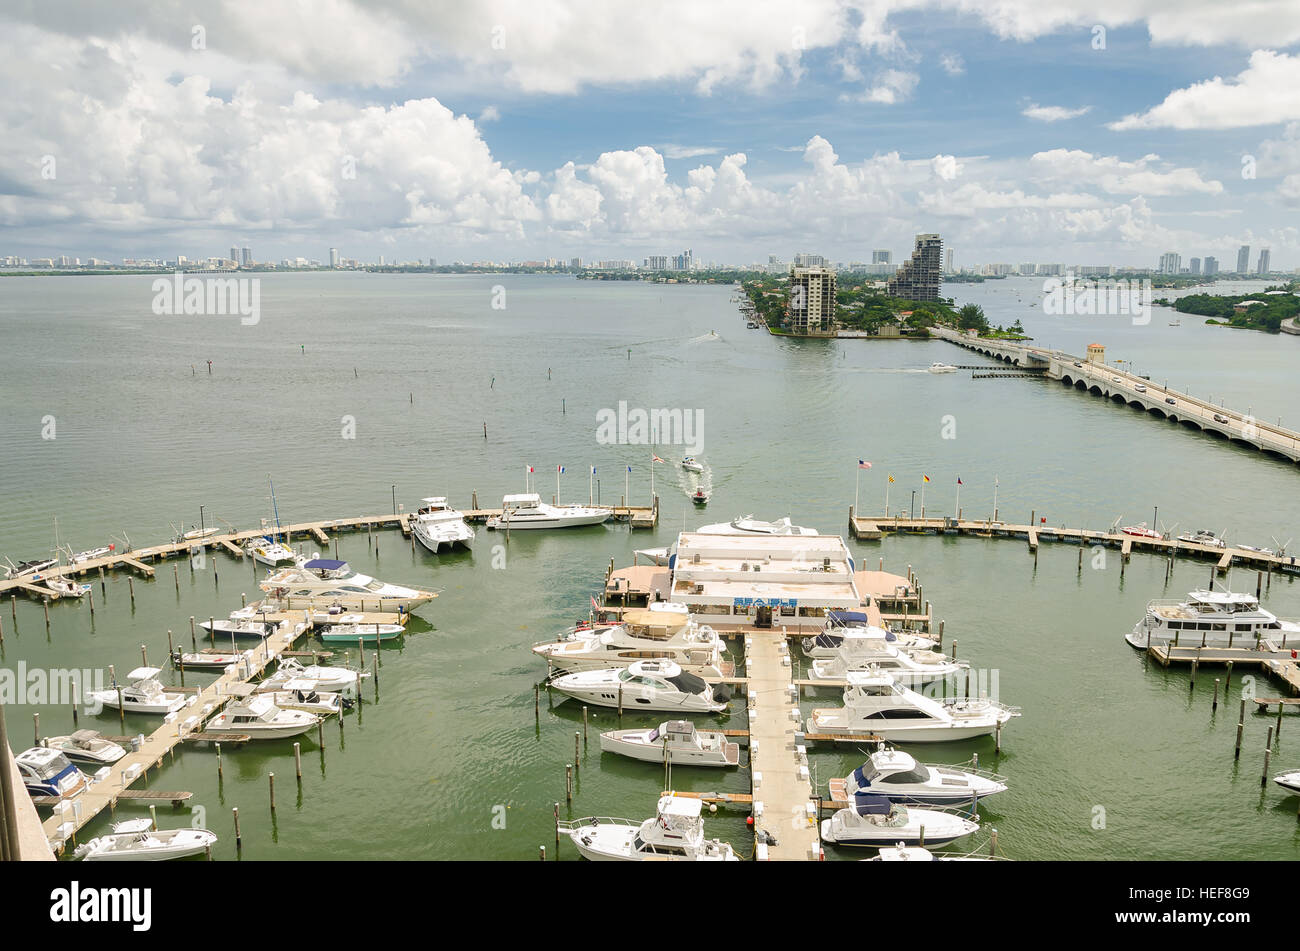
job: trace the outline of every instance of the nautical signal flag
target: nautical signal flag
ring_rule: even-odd
[[[931,481],[929,477],[928,476],[923,474],[923,482],[928,483]]]
[[[888,482],[892,484],[895,481],[891,473],[888,477]]]
[[[632,468],[629,464],[627,467],[627,471],[629,474],[632,470]]]
[[[527,470],[529,473],[533,473],[535,469],[531,466],[527,466]]]
[[[873,466],[871,463],[860,459],[858,462],[858,469],[869,469]]]
[[[654,454],[652,454],[652,461],[656,463],[663,463],[666,461]]]
[[[960,477],[958,477],[957,480],[957,485],[963,485],[962,481]]]
[[[561,474],[565,472],[565,467],[561,465],[557,465],[557,473]]]
[[[591,473],[592,475],[596,474],[596,467],[592,466],[591,467]]]

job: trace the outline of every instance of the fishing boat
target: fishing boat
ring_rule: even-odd
[[[1291,792],[1300,793],[1300,770],[1292,770],[1278,775],[1274,777],[1273,781],[1283,788]]]
[[[559,506],[543,502],[537,492],[505,495],[502,502],[502,515],[489,518],[486,523],[488,529],[509,531],[567,528],[603,524],[614,514],[612,509],[596,506],[567,505]]]
[[[123,747],[104,738],[95,730],[78,730],[69,735],[53,736],[42,738],[42,745],[49,749],[57,750],[74,763],[85,763],[99,766],[111,764],[125,756],[126,752]]]
[[[404,633],[404,628],[397,624],[350,623],[330,625],[315,635],[324,643],[363,644],[385,643],[398,638]]]
[[[13,759],[17,766],[23,783],[30,795],[69,799],[79,796],[90,784],[89,778],[79,769],[60,750],[42,747],[34,747],[17,754]]]
[[[265,693],[285,689],[289,681],[296,679],[313,681],[319,689],[343,694],[348,699],[358,696],[360,681],[370,674],[344,667],[312,665],[305,666],[293,658],[280,658],[276,672],[263,680],[255,688],[255,693]]]
[[[410,528],[414,538],[424,547],[435,554],[445,549],[451,549],[458,545],[467,547],[476,534],[465,522],[462,513],[450,508],[445,497],[430,497],[421,500],[423,504],[410,519]]]
[[[865,636],[882,638],[886,644],[909,650],[931,650],[938,646],[934,639],[906,631],[895,631],[871,625],[865,612],[845,611],[829,611],[827,615],[827,621],[821,633],[803,638],[800,643],[806,655],[813,658],[834,658],[838,653],[846,637],[857,632],[864,632]]]
[[[821,822],[821,839],[840,845],[875,847],[912,844],[943,845],[978,831],[979,823],[945,811],[917,808],[893,802],[886,796],[874,794],[857,795],[850,806],[839,810],[830,818]]]
[[[260,695],[267,697],[277,707],[283,710],[298,710],[324,717],[336,714],[341,715],[344,709],[352,706],[352,701],[344,698],[340,693],[321,691],[316,681],[300,678],[292,678],[285,682],[282,689],[267,692]]]
[[[1200,530],[1182,534],[1177,537],[1178,541],[1193,544],[1205,545],[1221,549],[1226,547],[1226,541],[1209,530]]]
[[[856,675],[873,668],[887,672],[899,683],[910,686],[922,686],[956,675],[970,667],[966,663],[953,661],[940,652],[920,649],[902,649],[887,640],[887,632],[881,628],[870,627],[845,630],[840,644],[829,657],[822,657],[813,661],[809,671],[809,678],[815,681],[843,681],[854,682]]]
[[[939,362],[933,362],[928,369],[928,372],[933,373],[947,373],[956,372],[958,368],[953,365],[946,364]]]
[[[959,698],[936,699],[924,696],[897,683],[888,673],[877,671],[844,689],[843,707],[814,709],[807,721],[807,732],[813,734],[874,734],[889,742],[939,742],[963,740],[992,734],[1011,719],[1020,715],[1020,710],[989,699]]]
[[[251,655],[252,651],[236,652],[207,650],[198,652],[182,652],[178,647],[173,654],[173,665],[190,670],[222,670],[231,665],[236,664]]]
[[[1176,319],[1168,322],[1168,326],[1173,327],[1180,327],[1182,322],[1178,319]]]
[[[208,721],[204,728],[207,733],[245,735],[253,739],[282,739],[300,735],[315,727],[323,718],[301,710],[280,708],[265,694],[253,694],[251,685],[233,683],[227,690],[237,698],[229,701],[222,710]]]
[[[126,675],[127,685],[120,688],[121,707],[124,712],[154,715],[164,715],[175,712],[187,704],[187,696],[181,693],[167,692],[156,676],[162,672],[159,668],[143,666],[133,670]],[[86,697],[105,707],[119,709],[119,689],[115,684],[113,688],[89,692]]]
[[[1160,539],[1163,537],[1160,532],[1152,530],[1147,527],[1147,523],[1143,522],[1136,526],[1125,526],[1121,528],[1121,533],[1134,537],[1148,539]]]
[[[750,514],[733,519],[730,523],[717,523],[700,527],[697,531],[703,534],[751,534],[774,535],[796,535],[815,536],[819,534],[817,530],[792,525],[789,516],[774,522],[754,519]]]
[[[591,705],[624,709],[679,712],[723,712],[731,697],[730,690],[724,685],[711,686],[700,677],[683,671],[676,663],[648,660],[634,663],[624,668],[590,670],[558,676],[550,681],[550,686],[572,698]]]
[[[12,562],[2,568],[5,580],[15,580],[42,572],[57,565],[57,559],[35,559],[13,564]]]
[[[701,799],[666,794],[659,799],[655,816],[640,823],[624,819],[593,817],[562,821],[557,825],[560,832],[567,835],[583,857],[593,861],[639,861],[643,860],[708,861],[739,861],[731,846],[717,839],[704,839]]]
[[[1293,642],[1300,637],[1300,622],[1280,619],[1260,606],[1259,599],[1250,594],[1198,589],[1189,593],[1184,601],[1159,599],[1150,601],[1143,617],[1125,637],[1130,646],[1143,650],[1150,644],[1177,644],[1193,647],[1253,646],[1266,638],[1279,646],[1284,639]]]
[[[671,720],[649,729],[631,729],[607,731],[600,734],[601,751],[625,756],[642,761],[688,766],[733,767],[739,765],[739,744],[728,741],[724,733],[713,731],[699,731],[692,722],[684,720]]]
[[[719,678],[729,675],[730,665],[723,662],[724,645],[721,636],[711,627],[697,623],[688,613],[685,605],[662,601],[652,609],[628,610],[617,624],[573,631],[560,639],[534,645],[533,652],[546,659],[548,666],[562,673],[625,667],[637,661],[650,659],[673,662],[683,669],[698,675]]]
[[[702,473],[705,467],[692,456],[685,456],[681,461],[680,465],[684,470],[696,473]]]
[[[699,506],[703,506],[707,504],[709,500],[709,495],[704,492],[703,488],[697,488],[691,497],[693,503]]]
[[[248,543],[245,547],[245,552],[257,562],[274,568],[283,565],[293,564],[295,560],[295,552],[283,544],[266,535]]]
[[[114,823],[112,833],[94,838],[77,847],[73,855],[84,861],[163,861],[182,858],[207,852],[219,840],[216,834],[205,829],[187,828],[154,830],[150,819],[135,819]]]
[[[363,574],[352,572],[346,562],[327,559],[311,559],[300,562],[293,567],[279,569],[260,582],[259,587],[271,598],[284,604],[287,609],[338,605],[362,610],[387,611],[408,611],[437,597],[435,593],[383,582]]]
[[[884,749],[871,754],[868,760],[843,779],[830,781],[829,785],[832,801],[851,801],[854,796],[877,792],[896,802],[948,806],[956,806],[1003,792],[1007,787],[1004,777],[991,772],[918,763],[912,756],[900,750]]]

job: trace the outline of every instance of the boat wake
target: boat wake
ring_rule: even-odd
[[[689,339],[688,343],[693,345],[708,342],[721,342],[724,338],[715,332],[710,332]]]

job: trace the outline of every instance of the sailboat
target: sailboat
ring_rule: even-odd
[[[245,552],[257,562],[273,568],[294,563],[295,553],[278,540],[280,525],[274,491],[273,482],[268,475],[276,530],[269,535],[252,541],[245,547]]]

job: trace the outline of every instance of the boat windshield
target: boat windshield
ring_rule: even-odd
[[[683,671],[676,676],[667,678],[671,683],[684,693],[697,694],[703,693],[707,687],[706,681],[697,676]]]
[[[59,754],[43,764],[31,767],[39,779],[46,780],[54,778],[67,769],[71,767],[71,763],[63,754]]]
[[[654,743],[660,739],[661,735],[658,727],[654,727],[647,736],[647,742]]]

